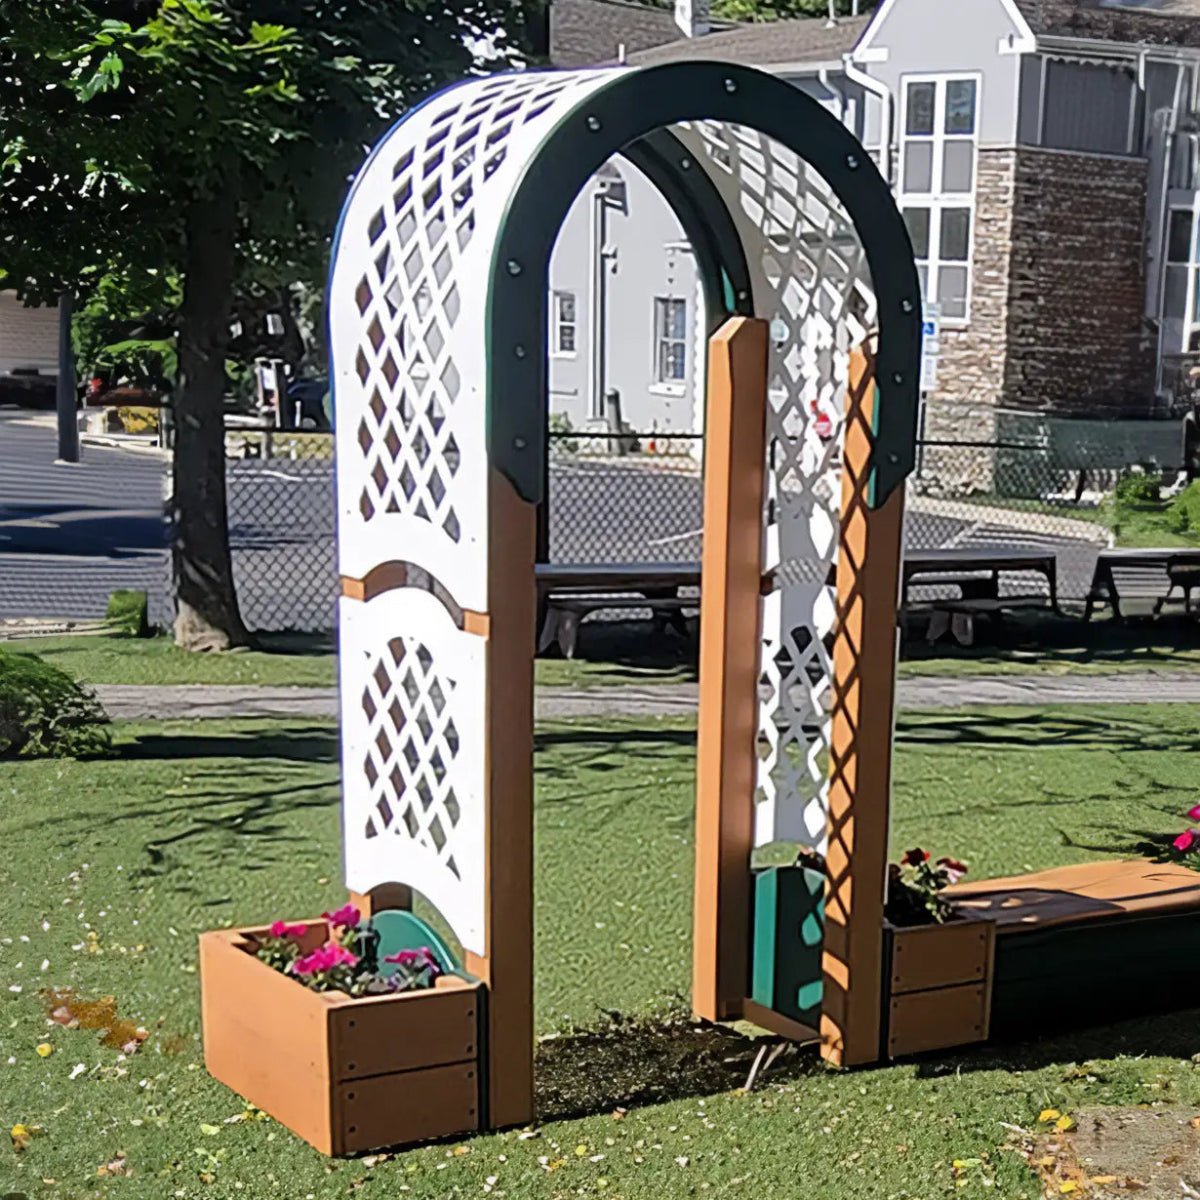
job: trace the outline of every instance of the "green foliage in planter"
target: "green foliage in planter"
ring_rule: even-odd
[[[63,672],[30,653],[14,653],[0,649],[0,759],[23,757],[88,757],[106,754],[112,746],[107,728],[108,718],[94,694]]]
[[[147,592],[138,590],[117,590],[110,595],[106,612],[106,619],[114,635],[142,638],[149,635],[148,609]]]

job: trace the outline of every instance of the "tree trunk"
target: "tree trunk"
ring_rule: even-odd
[[[174,571],[177,606],[175,643],[188,650],[224,650],[250,642],[240,615],[234,585],[228,533],[223,402],[226,381],[225,364],[233,290],[237,224],[237,190],[231,181],[209,201],[193,201],[186,214],[186,272],[179,341],[179,384],[175,397],[175,438],[173,462]]]

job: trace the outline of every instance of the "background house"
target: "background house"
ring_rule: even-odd
[[[16,372],[35,371],[45,374],[58,374],[58,311],[56,306],[28,308],[21,304],[14,292],[0,291],[0,377]]]
[[[1064,0],[886,0],[873,15],[830,22],[818,19],[686,32],[668,13],[600,0],[555,0],[551,15],[551,55],[565,66],[619,59],[640,65],[683,58],[730,60],[772,71],[819,99],[856,132],[893,186],[909,227],[927,299],[941,307],[941,352],[936,388],[928,394],[925,436],[995,441],[1027,428],[1052,439],[1054,416],[1124,418],[1117,437],[1153,440],[1162,433],[1135,420],[1165,415],[1191,403],[1191,370],[1200,357],[1200,83],[1200,2],[1176,0],[1155,11]],[[575,317],[570,356],[557,349],[551,368],[553,409],[597,421],[604,417],[587,362],[604,346],[603,386],[619,388],[627,421],[665,426],[687,419],[669,385],[682,385],[696,419],[694,353],[671,350],[672,321],[685,320],[690,338],[699,342],[693,273],[674,220],[645,180],[617,161],[625,185],[622,206],[606,206],[602,238],[596,231],[597,194],[612,185],[597,179],[583,192],[564,228],[551,272],[553,338]],[[599,297],[621,316],[615,320],[591,310]],[[594,282],[606,270],[603,296]]]

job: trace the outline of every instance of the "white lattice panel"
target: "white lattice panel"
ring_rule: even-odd
[[[755,315],[772,322],[768,424],[768,514],[764,550],[765,568],[776,570],[776,589],[764,602],[760,682],[760,759],[755,844],[789,840],[824,849],[828,788],[825,764],[829,738],[832,665],[824,643],[834,626],[835,600],[826,580],[837,551],[842,423],[851,349],[862,341],[875,319],[875,303],[864,251],[852,222],[821,176],[791,151],[748,127],[703,121],[674,130],[704,166],[735,219],[751,272]],[[822,412],[831,422],[823,434],[816,418]]]
[[[487,610],[485,391],[486,306],[495,237],[515,183],[543,139],[570,107],[612,79],[611,71],[530,72],[470,81],[436,95],[395,128],[376,151],[356,182],[337,239],[331,287],[331,342],[336,405],[340,572],[359,579],[380,562],[403,558],[429,571],[464,609]]]
[[[343,825],[347,886],[360,894],[384,883],[399,882],[413,886],[441,912],[466,950],[484,952],[484,767],[485,641],[459,630],[440,600],[430,592],[410,587],[387,592],[368,602],[341,600],[340,686],[342,709]]]

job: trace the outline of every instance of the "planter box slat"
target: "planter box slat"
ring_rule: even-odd
[[[888,1054],[892,1057],[983,1041],[987,1038],[988,983],[961,985],[923,992],[915,992],[893,997],[889,1005]]]
[[[208,932],[199,938],[204,1058],[209,1073],[324,1153],[338,1155],[457,1134],[479,1128],[479,1033],[483,991],[480,983],[448,975],[435,988],[386,996],[353,997],[337,992],[318,993],[255,958],[252,940],[266,931],[252,928]],[[325,936],[320,922],[313,922],[306,940]]]
[[[982,981],[986,977],[996,928],[991,922],[969,919],[934,925],[897,929],[894,933],[891,978],[892,995]]]
[[[335,1121],[344,1131],[343,1153],[356,1153],[394,1144],[397,1125],[405,1128],[405,1141],[420,1141],[472,1131],[479,1129],[477,1067],[472,1063],[435,1067],[347,1082],[337,1086],[334,1095]]]

